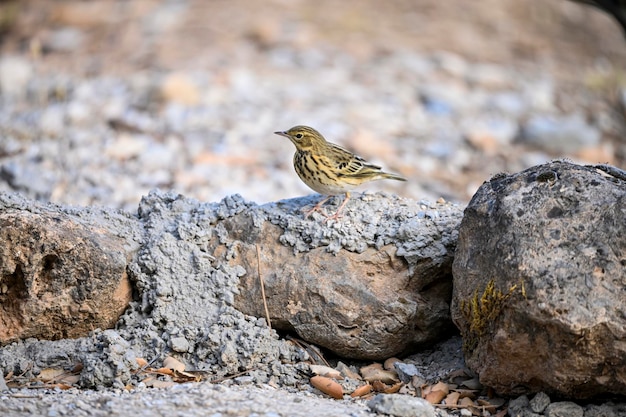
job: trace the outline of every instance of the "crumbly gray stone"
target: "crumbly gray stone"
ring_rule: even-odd
[[[555,402],[548,405],[544,413],[546,417],[583,417],[584,412],[583,408],[579,405],[575,403],[567,401],[563,401],[561,402]]]
[[[550,403],[550,397],[543,392],[538,392],[530,401],[530,407],[533,412],[539,413],[543,413],[546,408]]]
[[[143,235],[136,234],[133,238],[141,241],[141,249],[127,267],[138,293],[114,330],[95,329],[90,337],[55,341],[21,340],[0,348],[0,369],[17,373],[29,372],[35,375],[42,369],[49,367],[73,368],[76,363],[84,364],[79,383],[83,388],[122,387],[132,381],[132,371],[137,369],[136,358],[140,357],[157,364],[167,355],[174,354],[190,369],[203,370],[217,377],[238,373],[242,370],[253,370],[254,382],[263,383],[273,379],[292,386],[297,375],[282,362],[291,362],[295,351],[292,344],[283,340],[260,319],[242,314],[232,306],[242,269],[213,264],[213,258],[206,251],[206,243],[217,220],[231,216],[251,205],[238,196],[227,197],[219,203],[202,203],[176,194],[153,192],[144,198],[138,210],[138,220],[143,226]],[[119,214],[94,209],[62,208],[72,213],[89,218],[97,225],[116,218]],[[37,206],[17,196],[1,195],[5,203],[24,210],[37,210]]]
[[[433,406],[424,399],[404,395],[382,394],[378,394],[366,404],[372,411],[398,417],[435,417],[435,410]]]

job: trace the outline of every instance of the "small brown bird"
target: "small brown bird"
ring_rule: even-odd
[[[296,146],[293,162],[296,173],[304,183],[316,192],[328,196],[304,214],[307,218],[312,212],[320,210],[321,206],[333,196],[345,193],[345,198],[335,214],[326,219],[337,219],[350,198],[350,190],[366,182],[383,179],[392,179],[402,181],[407,181],[402,176],[381,171],[381,167],[369,163],[362,158],[335,144],[326,141],[320,133],[311,127],[303,126],[295,126],[288,130],[275,132],[275,134],[286,137]]]

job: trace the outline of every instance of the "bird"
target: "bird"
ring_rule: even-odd
[[[406,178],[399,175],[382,171],[381,167],[370,163],[361,157],[340,146],[327,141],[318,131],[308,126],[298,125],[284,131],[278,131],[273,133],[287,138],[297,147],[293,159],[294,169],[302,181],[310,188],[318,193],[327,196],[314,207],[305,213],[305,218],[315,211],[320,211],[323,204],[327,202],[333,196],[345,194],[344,200],[333,216],[327,216],[326,221],[339,218],[350,197],[350,190],[365,183],[376,180],[387,179],[406,181]]]

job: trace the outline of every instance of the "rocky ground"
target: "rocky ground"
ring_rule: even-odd
[[[625,82],[626,44],[617,25],[603,13],[569,1],[489,0],[471,5],[463,0],[447,1],[333,2],[239,1],[221,2],[136,0],[132,2],[27,0],[0,2],[2,39],[0,65],[0,190],[17,191],[31,198],[73,205],[98,205],[136,211],[141,198],[154,188],[172,190],[202,201],[218,201],[234,192],[259,204],[310,193],[291,168],[292,144],[272,133],[299,124],[312,125],[332,140],[409,179],[406,183],[378,183],[366,189],[393,192],[416,200],[444,198],[464,204],[484,180],[501,171],[515,172],[558,156],[583,162],[608,162],[623,168],[626,161]],[[149,390],[125,393],[120,389],[96,393],[16,391],[2,395],[1,411],[18,415],[121,415],[129,412],[194,415],[197,407],[212,404],[215,415],[366,415],[366,406],[346,400],[338,404],[307,393],[289,394],[288,405],[278,403],[277,392],[259,391],[242,380],[230,389],[209,386],[175,386],[174,392]],[[427,377],[448,373],[460,359],[460,342],[452,340],[458,348],[415,353]],[[587,405],[585,416],[603,415],[595,406]],[[625,410],[608,407],[615,414]]]

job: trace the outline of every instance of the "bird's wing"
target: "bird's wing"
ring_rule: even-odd
[[[329,157],[332,159],[332,163],[336,170],[339,176],[351,176],[355,177],[368,176],[381,170],[381,167],[369,163],[361,157],[360,157],[345,149],[337,145],[331,144]]]

